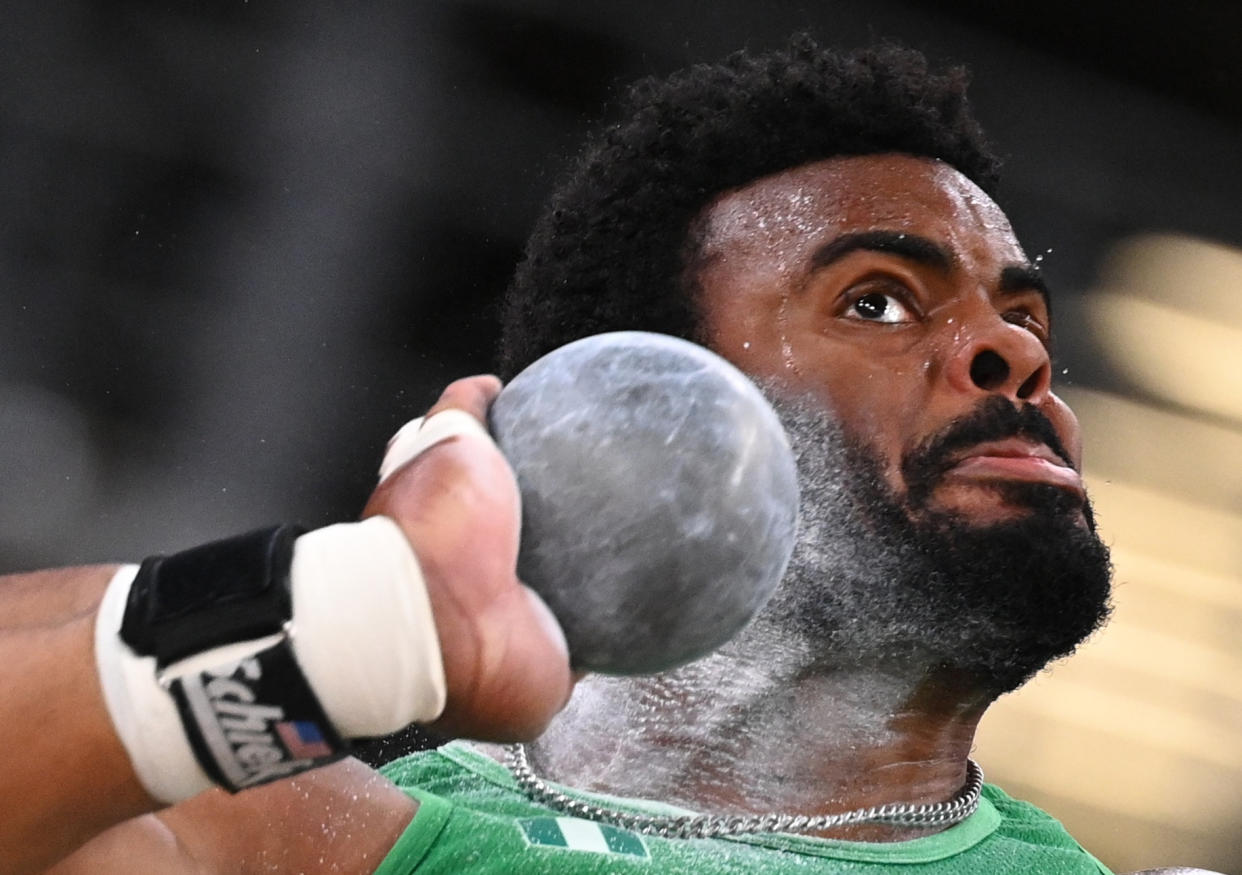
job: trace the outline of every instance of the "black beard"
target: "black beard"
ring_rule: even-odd
[[[910,490],[904,502],[883,479],[880,459],[869,447],[847,439],[819,404],[774,400],[797,456],[802,496],[799,538],[784,581],[762,617],[808,639],[825,670],[864,666],[928,672],[947,670],[965,675],[979,689],[994,696],[1015,689],[1052,660],[1069,654],[1108,618],[1111,569],[1108,550],[1095,534],[1090,509],[1062,490],[1040,484],[1008,483],[999,488],[1008,504],[1027,510],[1017,519],[987,526],[975,526],[956,516],[930,510],[926,503],[948,453],[980,441],[1023,435],[1045,442],[1064,455],[1050,424],[1038,411],[1020,412],[1000,398],[1008,414],[991,402],[910,455],[903,467]]]

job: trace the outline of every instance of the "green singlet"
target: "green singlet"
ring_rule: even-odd
[[[937,834],[895,843],[846,842],[785,834],[770,834],[714,839],[663,839],[562,815],[529,801],[503,766],[459,742],[436,750],[413,755],[384,766],[383,773],[420,804],[416,816],[378,868],[377,875],[404,875],[408,873],[537,873],[541,875],[586,875],[590,873],[684,873],[696,875],[773,875],[779,873],[865,873],[869,875],[996,875],[1000,873],[1038,873],[1044,875],[1110,875],[1109,870],[1078,845],[1056,820],[1028,803],[1016,801],[992,785],[985,786],[978,810],[967,820]],[[565,791],[616,808],[652,814],[687,814],[664,804]]]

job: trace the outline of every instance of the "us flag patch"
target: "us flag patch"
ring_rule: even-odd
[[[610,825],[577,818],[563,817],[536,817],[519,819],[518,824],[528,845],[564,849],[562,850],[649,858],[649,853],[645,843],[640,835]]]
[[[276,731],[286,749],[292,757],[300,759],[312,759],[329,756],[333,752],[316,723],[309,721],[288,721],[275,724]]]

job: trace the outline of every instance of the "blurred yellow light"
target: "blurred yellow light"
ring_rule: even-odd
[[[1211,319],[1189,314],[1187,310],[1198,313],[1198,308],[1175,309],[1113,292],[1095,291],[1088,296],[1087,307],[1093,333],[1110,361],[1123,374],[1160,398],[1242,423],[1242,329],[1233,327],[1222,319]]]
[[[1116,481],[1101,480],[1088,476],[1087,483],[1102,534],[1106,541],[1179,566],[1202,571],[1204,576],[1195,580],[1203,586],[1203,598],[1217,601],[1223,607],[1242,605],[1242,585],[1236,582],[1242,567],[1242,516],[1147,488]],[[1180,587],[1184,584],[1175,576],[1169,576],[1166,585]],[[1229,585],[1213,586],[1213,580],[1229,580]]]
[[[1177,860],[1182,848],[1197,848],[1200,866],[1234,872],[1238,824],[1242,818],[1242,660],[1242,445],[1242,254],[1223,246],[1170,235],[1138,237],[1117,247],[1102,272],[1100,284],[1082,302],[1098,350],[1140,391],[1138,399],[1071,387],[1062,392],[1084,425],[1086,477],[1101,535],[1110,544],[1116,571],[1114,620],[1071,659],[1057,664],[990,710],[978,736],[980,759],[998,781],[1060,813],[1075,834],[1119,871]]]
[[[1194,503],[1231,511],[1242,507],[1242,429],[1096,390],[1070,386],[1057,389],[1060,395],[1071,406],[1082,426],[1085,443],[1085,472],[1096,480],[1110,479],[1154,488],[1191,499]]]
[[[1102,268],[1101,286],[1124,290],[1129,294],[1186,312],[1205,314],[1210,321],[1242,327],[1242,253],[1231,247],[1186,236],[1153,234],[1134,237],[1116,246]]]

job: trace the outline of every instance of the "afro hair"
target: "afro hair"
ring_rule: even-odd
[[[760,54],[737,52],[720,63],[694,66],[663,79],[647,78],[631,87],[621,107],[622,120],[596,133],[550,198],[535,226],[505,298],[499,367],[507,379],[541,355],[580,337],[607,331],[648,330],[695,340],[697,320],[693,304],[694,278],[686,276],[695,256],[692,228],[701,211],[720,194],[772,174],[829,157],[899,152],[946,161],[990,194],[996,189],[999,166],[966,102],[967,73],[961,68],[933,72],[920,52],[887,44],[845,54],[820,47],[810,36],[797,35],[782,49]]]

